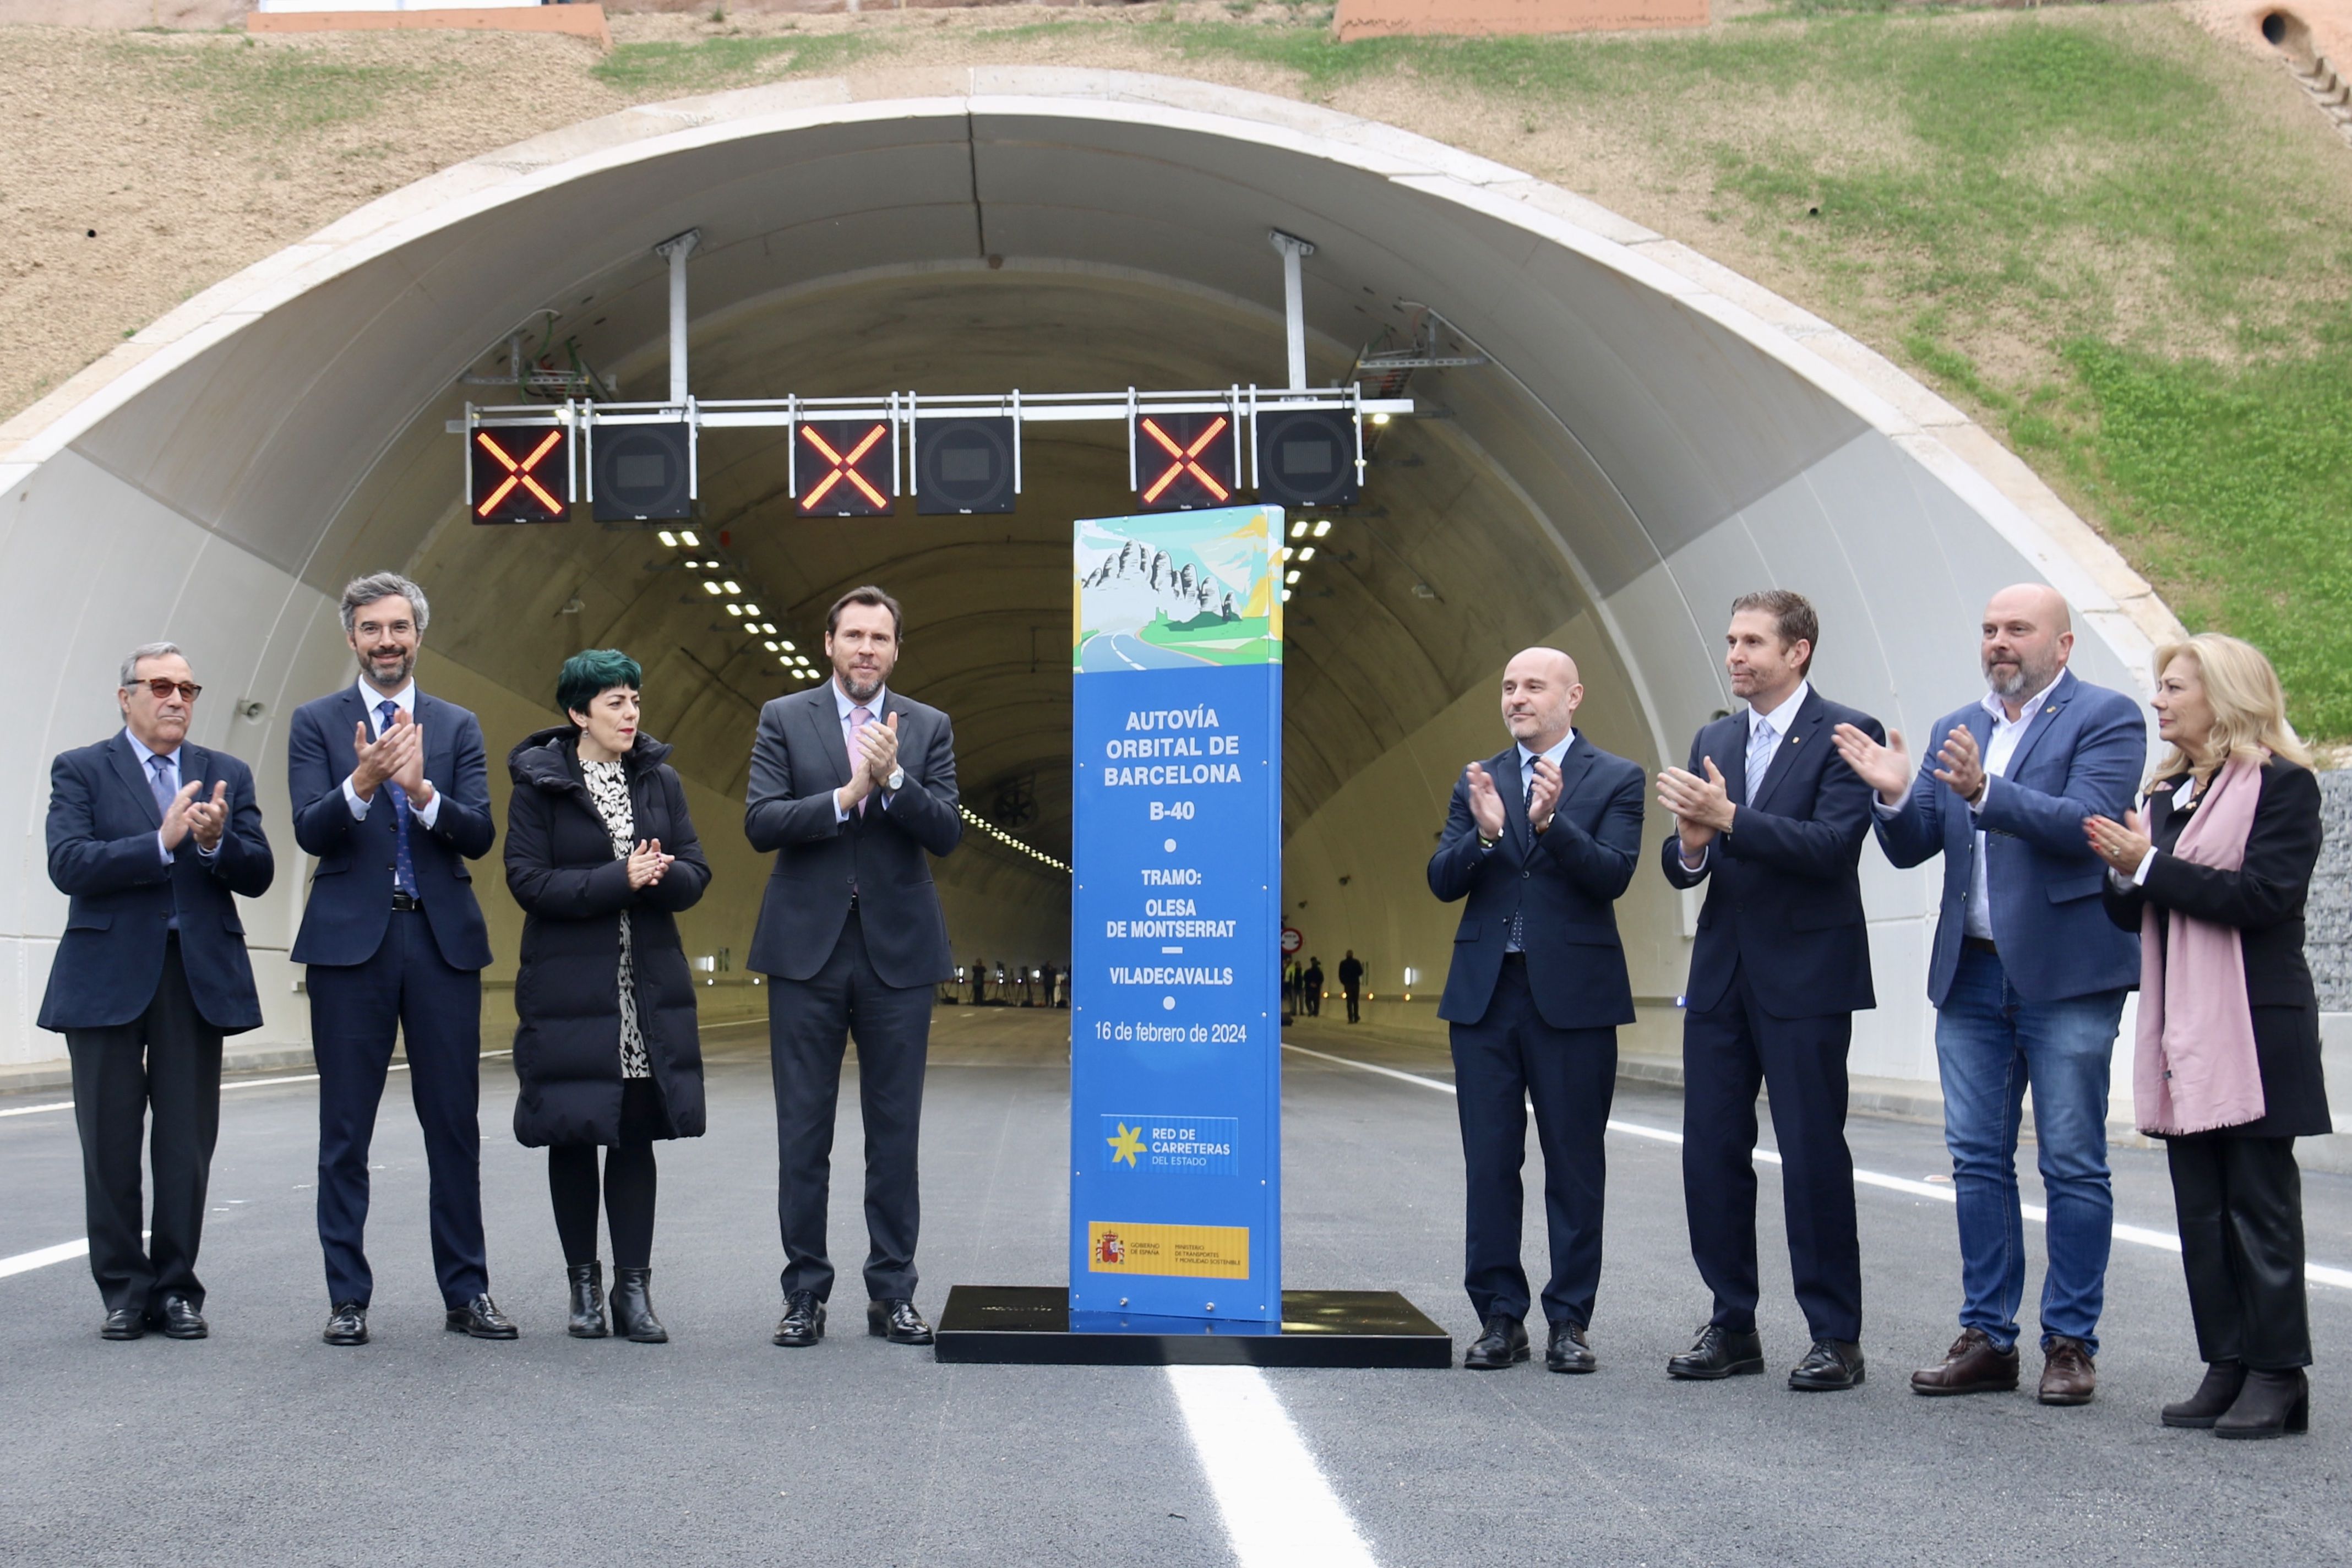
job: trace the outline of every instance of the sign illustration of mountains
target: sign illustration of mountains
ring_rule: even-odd
[[[1077,637],[1073,663],[1080,669],[1099,670],[1280,662],[1280,614],[1271,542],[1280,534],[1280,514],[1276,509],[1238,508],[1177,517],[1089,520],[1080,521],[1076,581]]]

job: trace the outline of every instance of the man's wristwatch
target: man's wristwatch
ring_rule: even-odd
[[[1483,833],[1478,836],[1479,845],[1482,850],[1490,849],[1499,842],[1498,838],[1486,837]]]
[[[905,774],[902,767],[895,765],[884,784],[885,790],[895,793],[901,788],[905,781]]]

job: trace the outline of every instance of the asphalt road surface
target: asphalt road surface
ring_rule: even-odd
[[[1212,663],[1197,656],[1157,646],[1128,632],[1102,633],[1087,639],[1080,648],[1080,668],[1087,672],[1118,671],[1137,669],[1192,668]]]
[[[1600,1373],[1280,1371],[954,1367],[861,1333],[856,1094],[844,1094],[833,1244],[846,1283],[825,1343],[794,1352],[767,1342],[778,1310],[772,1099],[757,1029],[712,1029],[709,1135],[663,1147],[654,1292],[671,1345],[570,1341],[541,1155],[511,1142],[509,1069],[485,1065],[484,1173],[493,1293],[523,1330],[518,1343],[478,1342],[444,1332],[426,1247],[422,1146],[395,1075],[375,1143],[373,1344],[346,1351],[319,1342],[327,1305],[312,1222],[316,1086],[296,1080],[227,1092],[204,1256],[211,1339],[104,1343],[86,1263],[10,1264],[81,1235],[78,1157],[68,1113],[0,1116],[0,1563],[699,1563],[1471,1564],[2323,1563],[2351,1554],[2352,1394],[2337,1369],[2352,1335],[2352,1288],[2312,1289],[2318,1356],[2310,1436],[2245,1445],[2158,1427],[2156,1408],[2198,1377],[2177,1257],[2147,1244],[2116,1245],[2095,1404],[2044,1410],[2026,1394],[1925,1401],[1904,1382],[1952,1338],[1957,1267],[1951,1207],[1922,1192],[1867,1184],[1861,1194],[1869,1383],[1853,1394],[1793,1394],[1778,1375],[1805,1347],[1789,1292],[1773,1167],[1763,1167],[1764,1331],[1775,1374],[1708,1386],[1671,1383],[1662,1370],[1706,1313],[1687,1252],[1677,1151],[1673,1096],[1621,1089],[1612,1142],[1608,1262],[1592,1334]],[[1286,1060],[1287,1284],[1402,1289],[1465,1343],[1475,1329],[1459,1289],[1460,1152],[1442,1057],[1350,1042],[1328,1020],[1298,1038],[1411,1079],[1292,1052]],[[1054,1015],[965,1008],[940,1011],[924,1135],[923,1306],[935,1316],[949,1284],[1063,1281],[1067,1084]],[[1857,1119],[1857,1166],[1920,1187],[1949,1169],[1934,1127]],[[2160,1154],[2117,1151],[2119,1221],[2161,1234],[2172,1228]],[[2352,1182],[2305,1177],[2313,1259],[2352,1267]],[[1529,1209],[1528,1257],[1541,1258],[1540,1211]]]

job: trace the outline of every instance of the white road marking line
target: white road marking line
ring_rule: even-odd
[[[89,1249],[88,1238],[84,1237],[47,1247],[0,1258],[0,1278],[5,1278],[87,1256]]]
[[[314,1073],[224,1081],[221,1088],[223,1093],[253,1088],[317,1081],[320,1074]],[[69,1100],[29,1106],[0,1109],[0,1118],[71,1110],[74,1102]],[[480,1053],[484,1060],[511,1056],[511,1049]],[[409,1064],[404,1060],[389,1064],[387,1071],[406,1070]]]
[[[1284,1042],[1283,1048],[1309,1058],[1404,1081],[1452,1096],[1457,1092],[1453,1085],[1434,1079],[1325,1053]],[[1856,1168],[1853,1175],[1856,1184],[1953,1204],[1957,1194],[1951,1187]],[[2115,1240],[2179,1254],[2182,1247],[2177,1234],[2116,1222],[2111,1231]],[[1610,1131],[1676,1145],[1683,1142],[1683,1135],[1675,1131],[1612,1119],[1605,1123]],[[2305,1274],[2310,1283],[2352,1290],[2352,1269],[2306,1262]],[[2038,1224],[2047,1223],[2047,1211],[2042,1205],[2021,1205],[2023,1218]],[[1758,1163],[1779,1165],[1783,1163],[1777,1152],[1758,1148],[1753,1154]]]
[[[1224,1521],[1230,1544],[1243,1568],[1377,1568],[1371,1552],[1261,1371],[1241,1366],[1171,1366],[1166,1371],[1194,1447]]]

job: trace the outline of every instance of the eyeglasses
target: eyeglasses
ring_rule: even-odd
[[[174,682],[162,678],[145,680],[127,683],[125,689],[144,686],[158,701],[168,700],[175,692],[183,701],[193,703],[204,689],[200,685],[190,682]]]

